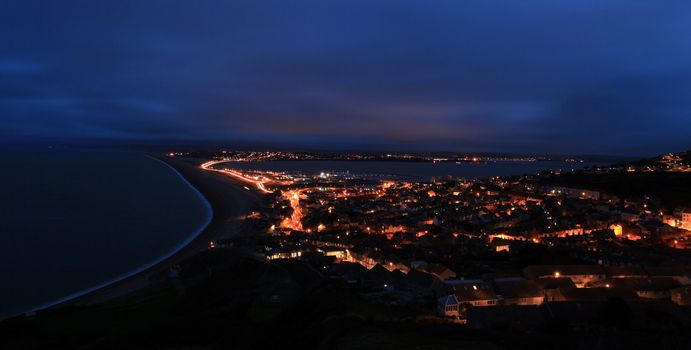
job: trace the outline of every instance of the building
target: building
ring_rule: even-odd
[[[671,226],[687,230],[691,230],[691,209],[685,208],[679,208],[674,211],[673,215],[663,215],[663,222]]]
[[[666,277],[648,277],[644,278],[619,278],[602,280],[594,283],[595,286],[613,290],[614,291],[631,292],[635,293],[638,297],[646,299],[670,299],[671,292],[672,290],[680,287],[679,282],[672,278]]]
[[[499,300],[492,287],[489,283],[481,280],[453,280],[444,282],[446,295],[454,294],[459,307],[459,313],[463,313],[470,307],[478,307],[495,306],[498,304]]]
[[[686,230],[691,230],[691,210],[689,209],[685,209],[681,211],[680,224],[680,228],[682,228]]]
[[[563,291],[571,290],[577,288],[571,279],[567,278],[541,278],[534,281],[535,283],[543,289],[544,297],[543,302],[566,301],[566,297],[564,296]]]
[[[512,280],[496,280],[494,283],[494,288],[498,298],[503,305],[539,305],[543,303],[545,297],[543,288],[533,281],[529,280]]]
[[[437,311],[440,316],[455,317],[459,316],[459,312],[460,304],[456,298],[455,294],[449,294],[438,299],[437,307]]]
[[[443,281],[449,279],[456,277],[456,273],[445,266],[440,264],[427,264],[420,267],[420,271],[421,270],[428,273],[433,274]]]
[[[386,268],[378,264],[369,270],[366,280],[370,287],[377,289],[382,289],[386,291],[393,291],[401,288],[403,284],[404,275],[402,276],[394,272],[390,271]]]
[[[443,286],[440,279],[434,275],[417,270],[412,270],[405,276],[404,283],[408,290],[412,293],[413,297],[417,299],[426,298],[433,298],[442,294]]]
[[[318,248],[316,249],[321,252],[326,256],[333,257],[337,260],[335,261],[347,260],[349,257],[349,253],[348,249],[337,247],[332,247],[327,246]]]

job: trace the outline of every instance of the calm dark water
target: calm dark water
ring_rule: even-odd
[[[171,253],[208,223],[210,211],[208,204],[199,193],[166,164],[142,154],[117,152],[61,151],[38,151],[5,153],[0,174],[0,287],[0,316],[32,309],[107,282],[144,267]]]
[[[505,176],[531,174],[535,174],[543,170],[564,170],[577,169],[597,164],[585,163],[571,163],[551,161],[521,162],[513,162],[467,163],[457,164],[453,162],[434,163],[418,162],[386,162],[364,161],[273,161],[269,162],[232,162],[219,164],[218,167],[252,170],[265,170],[287,172],[301,172],[309,174],[318,174],[322,172],[349,172],[353,174],[379,174],[428,180],[433,177],[443,177],[450,176],[469,179],[476,178],[486,178],[494,176]]]

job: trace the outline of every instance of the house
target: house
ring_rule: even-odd
[[[377,265],[370,269],[367,277],[367,281],[370,285],[372,287],[376,289],[381,289],[390,290],[394,289],[394,282],[393,273],[378,263]]]
[[[499,280],[494,281],[494,288],[498,298],[503,305],[539,305],[543,303],[545,297],[544,294],[544,290],[536,282],[529,280],[509,280],[505,281]]]
[[[435,275],[423,272],[419,270],[412,270],[405,276],[404,283],[407,289],[412,293],[414,298],[420,298],[437,297],[435,296],[440,295],[443,288],[441,281]]]
[[[676,219],[676,227],[678,227],[687,230],[691,230],[691,209],[685,208],[679,208],[674,211],[674,215]]]
[[[463,312],[469,307],[476,307],[495,306],[498,304],[499,300],[490,284],[481,280],[453,280],[444,282],[445,292],[446,295],[455,295],[457,301],[460,306],[459,308],[459,312]]]
[[[438,299],[437,307],[437,311],[440,316],[454,317],[459,316],[459,312],[460,304],[456,298],[455,294],[449,294]]]
[[[524,268],[523,273],[528,279],[553,278],[565,277],[571,279],[578,288],[583,288],[594,282],[606,278],[605,270],[600,265],[532,265]]]
[[[265,247],[265,255],[267,260],[292,259],[300,258],[305,251],[307,250],[302,247],[295,245],[290,245],[282,247]],[[213,246],[216,246],[215,242]]]
[[[601,287],[611,288],[616,291],[617,290],[628,291],[635,293],[638,297],[648,299],[669,299],[672,290],[681,286],[677,280],[667,277],[648,277],[644,278],[629,278],[609,279],[596,282],[594,285]]]
[[[336,247],[324,246],[326,247],[322,247],[318,248],[318,251],[322,252],[325,256],[333,257],[337,260],[335,261],[340,261],[344,259],[347,259],[349,255],[348,253],[349,253],[348,249]]]
[[[421,267],[420,266],[420,270],[428,273],[433,274],[443,281],[449,279],[456,277],[456,273],[445,266],[440,264],[428,264]]]
[[[534,280],[535,283],[543,289],[544,297],[544,302],[565,301],[567,300],[563,293],[563,291],[569,290],[577,288],[571,279],[567,278],[559,277],[561,278],[542,278]]]

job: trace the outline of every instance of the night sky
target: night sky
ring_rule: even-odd
[[[0,137],[3,141],[26,142],[45,139],[98,139],[153,142],[167,140],[282,144],[324,148],[481,151],[593,154],[648,155],[691,148],[691,1],[603,1],[474,1],[470,0],[432,1],[375,0],[185,1],[49,1],[0,1]]]

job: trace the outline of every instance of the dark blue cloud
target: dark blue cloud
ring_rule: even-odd
[[[0,124],[0,136],[19,140],[46,137],[98,137],[128,140],[167,139],[230,141],[271,141],[309,145],[374,146],[403,149],[646,154],[691,148],[691,40],[691,2],[667,1],[665,5],[642,1],[581,1],[568,3],[544,0],[494,2],[482,1],[252,1],[5,1],[0,4]]]

